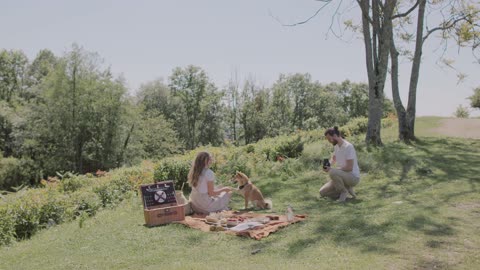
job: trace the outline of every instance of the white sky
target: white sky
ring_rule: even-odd
[[[70,49],[75,42],[89,51],[98,52],[115,74],[124,76],[132,92],[142,84],[157,78],[168,78],[175,67],[193,64],[202,67],[219,88],[226,85],[233,71],[237,71],[240,78],[254,76],[258,82],[266,86],[271,86],[281,73],[287,74],[299,72],[311,74],[313,79],[322,83],[339,82],[348,79],[354,82],[367,82],[363,42],[349,32],[344,32],[343,41],[327,33],[332,20],[331,15],[336,6],[331,5],[308,23],[295,27],[283,27],[273,16],[285,23],[299,22],[310,16],[324,3],[312,0],[223,0],[125,1],[85,0],[81,1],[51,0],[34,1],[20,0],[0,1],[0,49],[20,49],[32,60],[40,49],[48,48],[58,56]],[[456,72],[438,65],[439,53],[435,39],[429,39],[424,51],[417,97],[417,115],[451,116],[459,104],[470,105],[467,97],[473,94],[473,89],[480,86],[480,64],[475,64],[470,49],[464,49],[458,52],[452,41],[453,52],[450,58],[455,59],[457,69],[469,75],[463,83],[457,84]],[[402,96],[405,104],[410,68],[407,61],[402,66],[404,73],[400,75]],[[391,98],[391,90],[388,84],[384,92]],[[359,12],[354,10],[350,14],[358,18]],[[474,111],[471,116],[480,116],[480,111]]]

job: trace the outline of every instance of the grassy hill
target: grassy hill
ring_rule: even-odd
[[[116,207],[100,211],[93,217],[65,223],[38,232],[31,239],[0,247],[0,269],[253,269],[423,269],[476,269],[480,261],[480,226],[478,222],[480,215],[480,140],[451,138],[433,134],[431,130],[439,125],[441,118],[420,118],[416,126],[421,139],[411,146],[394,142],[395,127],[383,131],[385,147],[378,149],[369,149],[362,143],[363,137],[349,138],[356,146],[363,175],[357,190],[358,199],[342,204],[326,199],[318,199],[318,190],[326,180],[325,174],[319,170],[317,160],[327,153],[325,143],[321,137],[306,143],[301,157],[288,159],[284,162],[265,162],[252,169],[253,180],[266,196],[272,198],[274,206],[273,212],[283,213],[288,203],[293,206],[295,213],[309,214],[305,222],[293,225],[259,241],[216,233],[205,233],[178,225],[171,225],[149,228],[143,226],[143,212],[140,198],[131,193]],[[241,209],[243,200],[235,195],[232,204],[233,209]],[[258,253],[251,255],[252,251],[258,249]]]

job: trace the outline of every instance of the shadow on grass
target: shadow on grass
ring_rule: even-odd
[[[289,256],[295,256],[300,253],[305,249],[319,241],[326,240],[335,242],[339,246],[357,247],[363,252],[372,252],[384,254],[392,254],[397,253],[390,245],[396,242],[397,239],[389,237],[390,232],[395,224],[390,221],[384,222],[377,224],[370,221],[363,217],[361,213],[350,205],[345,205],[340,213],[321,220],[321,222],[314,230],[308,238],[298,239],[288,244],[288,249],[287,251]]]
[[[424,234],[432,236],[450,236],[454,234],[454,230],[451,225],[435,222],[430,218],[422,215],[415,217],[407,223],[408,228],[412,230],[418,231],[422,231]]]
[[[360,152],[360,157],[371,163],[365,165],[363,181],[371,181],[360,185],[359,198],[340,206],[336,201],[318,198],[318,189],[327,181],[320,171],[305,171],[294,179],[285,181],[278,177],[270,178],[270,181],[258,181],[257,184],[266,197],[272,198],[277,206],[292,202],[297,213],[304,213],[308,215],[307,224],[292,226],[300,235],[286,243],[286,255],[294,257],[310,247],[315,246],[321,241],[331,241],[340,246],[355,247],[362,251],[383,254],[394,254],[398,252],[395,245],[407,232],[411,232],[410,237],[419,233],[427,237],[426,246],[432,248],[442,248],[446,241],[434,238],[453,236],[457,233],[456,226],[460,226],[461,221],[443,217],[442,207],[455,198],[479,192],[480,182],[479,154],[480,143],[476,141],[458,141],[440,138],[425,138],[410,145],[396,143],[388,144],[383,148]],[[468,189],[460,191],[453,189],[442,190],[441,201],[432,201],[429,192],[431,188],[441,184],[449,183],[454,180],[460,185],[468,185]],[[251,249],[266,249],[284,241],[285,236],[265,238],[262,242],[249,245]],[[387,199],[398,197],[400,207],[392,207],[394,200],[388,201]],[[409,205],[403,212],[401,205]],[[308,227],[305,232],[301,230],[302,226]],[[424,262],[429,265],[436,262]]]

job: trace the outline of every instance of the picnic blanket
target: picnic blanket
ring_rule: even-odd
[[[249,237],[258,240],[265,237],[274,232],[291,224],[299,222],[306,219],[306,215],[295,215],[293,221],[288,221],[286,215],[268,214],[248,212],[236,211],[224,211],[226,215],[236,217],[234,216],[239,216],[244,218],[248,220],[249,219],[269,218],[271,220],[266,223],[256,227],[247,229],[246,230],[236,231],[228,229],[224,231],[219,231],[224,233],[233,235]],[[205,219],[206,215],[195,214],[192,216],[186,216],[185,220],[176,222],[182,224],[191,228],[198,229],[205,232],[210,232],[210,228],[212,225],[206,223]]]

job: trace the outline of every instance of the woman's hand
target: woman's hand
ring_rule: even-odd
[[[233,189],[230,187],[225,187],[221,189],[223,191],[229,193],[227,192],[232,192]]]

